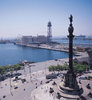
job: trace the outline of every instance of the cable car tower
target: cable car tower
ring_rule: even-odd
[[[49,44],[51,42],[52,34],[52,27],[51,29],[52,25],[50,21],[49,20],[47,27],[47,40]]]

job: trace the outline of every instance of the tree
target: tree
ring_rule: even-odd
[[[14,65],[13,64],[14,72],[15,70],[17,74],[17,71],[21,69],[20,65],[18,64]]]
[[[59,64],[55,66],[56,65],[53,65],[49,66],[49,71],[59,71],[57,72],[61,71],[69,69],[68,68],[68,66],[66,62],[64,65],[59,65]],[[80,73],[85,71],[88,70],[89,70],[89,66],[85,64],[86,65],[82,64],[78,64],[74,63],[73,65],[75,73],[76,72],[80,72]]]

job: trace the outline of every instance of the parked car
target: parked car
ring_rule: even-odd
[[[81,76],[83,74],[78,73],[77,76]]]
[[[16,76],[14,80],[13,78],[13,81],[21,80],[22,79]]]
[[[88,76],[91,78],[89,79],[92,79],[92,75]]]
[[[82,77],[78,78],[84,80],[88,78],[85,76],[81,76]]]
[[[19,88],[17,87],[17,86],[13,88],[15,89]]]
[[[92,78],[89,76],[87,76],[87,80],[90,80]]]
[[[20,73],[16,73],[15,76],[19,76],[23,74]]]
[[[59,74],[59,78],[60,77],[64,78],[65,75],[63,74]]]
[[[46,83],[49,83],[51,81],[46,81]]]
[[[46,79],[53,79],[57,78],[57,74],[53,73],[52,74],[46,75]]]

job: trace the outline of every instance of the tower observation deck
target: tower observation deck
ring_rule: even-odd
[[[52,25],[50,21],[49,20],[47,27],[47,35],[48,43],[52,42],[51,41],[52,35],[52,28],[51,30]]]

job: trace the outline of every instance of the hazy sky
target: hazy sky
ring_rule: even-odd
[[[74,32],[75,35],[91,35],[92,33],[92,0],[0,0],[0,38],[11,37],[15,37],[25,35],[47,35],[47,24],[49,20],[52,22],[52,35],[55,36],[66,36],[68,33],[67,29],[69,25],[69,20],[68,18],[71,13],[73,16],[73,24],[75,29]]]

